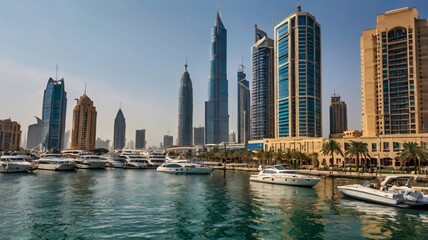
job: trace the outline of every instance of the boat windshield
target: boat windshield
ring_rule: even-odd
[[[279,165],[275,165],[274,168],[278,170],[286,170],[283,166]]]

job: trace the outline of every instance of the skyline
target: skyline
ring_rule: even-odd
[[[75,106],[74,99],[82,95],[87,82],[87,95],[93,100],[98,112],[97,137],[113,140],[114,118],[121,105],[126,114],[127,126],[126,139],[135,141],[135,129],[146,129],[146,139],[149,146],[160,145],[164,135],[171,135],[177,138],[179,85],[183,66],[187,57],[194,88],[194,127],[204,126],[204,102],[208,96],[210,31],[215,22],[216,10],[216,1],[202,1],[188,0],[179,2],[163,1],[127,1],[122,4],[115,1],[81,1],[65,2],[43,1],[35,3],[28,1],[12,2],[2,1],[0,12],[0,28],[3,36],[0,40],[0,100],[10,104],[1,104],[0,119],[11,119],[20,123],[23,132],[22,139],[26,139],[28,125],[35,123],[34,116],[41,117],[42,113],[43,91],[49,78],[64,78],[68,98],[66,131],[71,130],[72,110]],[[302,11],[311,13],[321,25],[322,59],[322,94],[323,136],[327,138],[329,131],[329,99],[335,90],[353,111],[348,112],[349,128],[361,130],[361,94],[360,49],[359,40],[363,30],[370,29],[376,25],[376,16],[390,10],[403,7],[416,7],[421,18],[427,18],[428,6],[422,1],[369,1],[351,2],[329,1],[325,2],[301,1]],[[260,1],[220,1],[221,18],[228,31],[227,71],[229,86],[229,129],[236,132],[237,93],[236,74],[241,58],[251,85],[251,48],[253,44],[255,23],[273,39],[273,26],[295,11],[297,2],[271,0],[262,5]],[[59,64],[58,77],[55,77],[55,64]],[[337,10],[334,15],[330,13],[332,9]]]

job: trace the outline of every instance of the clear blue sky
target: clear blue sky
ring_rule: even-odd
[[[167,133],[174,136],[174,143],[177,136],[179,83],[187,57],[194,91],[194,126],[204,125],[204,103],[207,99],[207,88],[209,68],[210,31],[215,19],[217,1],[213,0],[62,0],[18,1],[0,0],[0,111],[0,119],[10,118],[21,123],[25,138],[29,124],[35,123],[33,116],[41,117],[43,92],[50,77],[55,77],[55,66],[59,64],[58,78],[64,78],[68,98],[67,129],[71,129],[72,111],[75,105],[74,99],[82,95],[87,82],[87,95],[93,100],[98,112],[97,136],[106,139],[113,139],[114,119],[121,103],[127,126],[126,140],[135,140],[135,129],[146,129],[147,145],[158,145]],[[417,7],[421,18],[428,18],[428,2],[424,0],[415,1],[395,0],[361,0],[357,1],[329,0],[301,0],[302,10],[312,13],[321,25],[322,49],[323,134],[328,137],[329,127],[328,105],[334,88],[348,105],[349,129],[361,129],[361,94],[359,38],[363,30],[376,27],[376,15],[397,8],[406,7]],[[223,22],[228,31],[228,67],[230,130],[236,130],[236,73],[242,54],[247,76],[251,77],[251,49],[254,39],[254,23],[273,37],[273,25],[295,11],[297,1],[281,0],[224,0],[219,2]]]

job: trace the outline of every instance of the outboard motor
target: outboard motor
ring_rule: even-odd
[[[422,198],[423,196],[423,194],[421,192],[412,190],[406,190],[403,195],[405,200],[407,201],[418,202],[418,200]]]

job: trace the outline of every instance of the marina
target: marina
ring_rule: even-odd
[[[250,172],[238,171],[227,171],[225,179],[222,171],[215,171],[210,175],[183,175],[161,174],[154,170],[136,171],[109,168],[104,171],[87,171],[81,170],[69,172],[36,171],[32,173],[0,174],[0,194],[3,204],[0,205],[0,235],[18,238],[84,238],[93,239],[98,238],[117,239],[126,238],[217,239],[221,238],[242,239],[339,239],[409,237],[416,239],[424,239],[427,233],[428,211],[397,208],[347,199],[337,190],[337,186],[360,183],[364,180],[324,177],[314,188],[308,188],[249,182]]]

